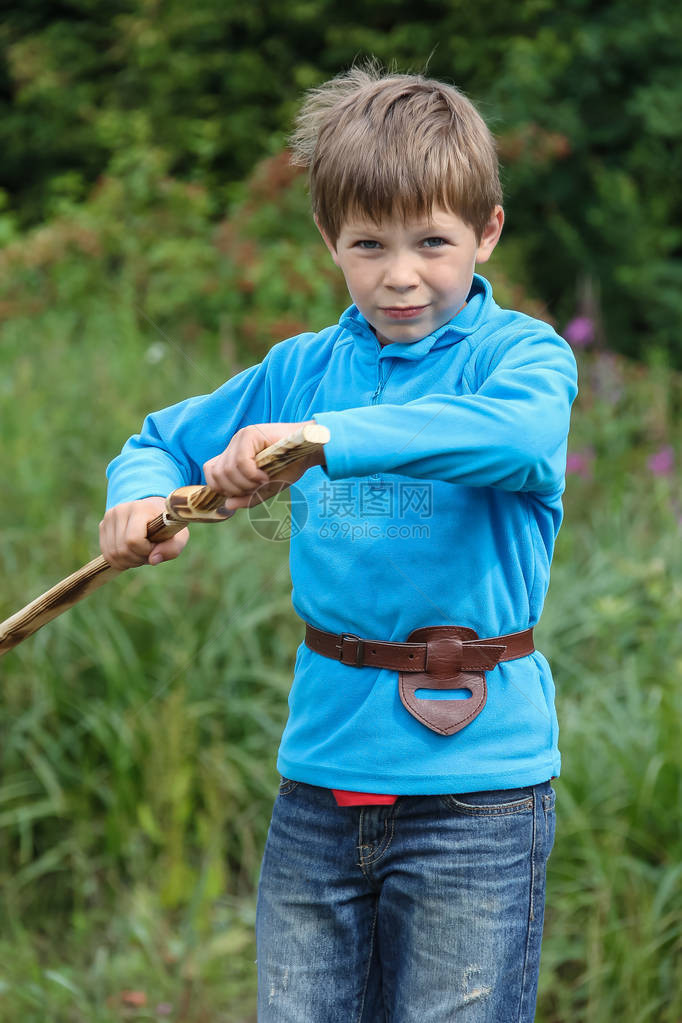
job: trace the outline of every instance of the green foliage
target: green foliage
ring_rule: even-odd
[[[645,5],[613,0],[608,5],[577,1],[548,11],[534,26],[531,38],[517,35],[510,39],[501,73],[496,78],[489,97],[502,115],[501,155],[507,164],[506,184],[513,219],[539,291],[559,316],[568,317],[571,294],[564,282],[591,278],[598,286],[609,344],[618,350],[643,357],[646,343],[668,349],[680,365],[680,351],[672,326],[682,315],[680,197],[674,184],[682,167],[682,83],[673,68],[680,66],[682,18],[679,6],[664,0]]]
[[[213,905],[210,924],[197,930],[194,907],[190,904],[171,921],[149,886],[141,883],[132,891],[119,894],[115,914],[93,910],[72,914],[67,933],[45,923],[40,934],[29,935],[16,921],[7,937],[0,939],[0,1019],[25,1023],[107,1023],[158,1021],[168,1019],[192,1023],[256,1023],[253,1009],[254,907],[250,901],[225,898]]]
[[[0,251],[0,310],[10,319],[5,330],[28,374],[40,369],[30,357],[45,330],[50,331],[54,306],[69,310],[79,347],[88,343],[83,332],[109,324],[108,342],[101,354],[99,386],[123,364],[111,357],[113,345],[126,347],[141,328],[147,335],[150,346],[144,357],[150,367],[173,351],[183,351],[188,362],[200,366],[203,359],[219,356],[228,376],[255,357],[262,358],[274,341],[326,323],[330,308],[342,308],[348,301],[342,278],[334,268],[310,218],[303,177],[290,167],[283,153],[260,165],[230,219],[213,224],[205,190],[165,175],[162,154],[147,149],[120,177],[104,177],[88,203],[71,207],[47,225],[32,230]],[[124,378],[105,382],[127,392]],[[220,381],[207,379],[199,390],[218,385]]]
[[[519,276],[527,277],[560,323],[571,317],[583,281],[590,280],[602,306],[603,328],[613,349],[641,356],[645,344],[668,350],[679,367],[682,363],[677,329],[682,312],[680,173],[682,169],[682,86],[679,75],[682,8],[671,0],[570,0],[559,5],[546,0],[527,0],[511,5],[482,0],[474,6],[450,0],[428,0],[418,8],[407,0],[337,3],[328,0],[267,0],[258,4],[140,0],[115,0],[105,6],[74,0],[57,5],[38,2],[14,7],[0,26],[5,61],[0,66],[0,185],[11,198],[11,215],[0,212],[0,243],[14,228],[43,222],[85,201],[103,174],[108,179],[167,174],[203,189],[206,216],[216,223],[239,192],[239,183],[260,159],[279,150],[303,90],[372,54],[402,69],[423,70],[456,83],[477,100],[500,139],[508,217],[507,236],[513,240]]]

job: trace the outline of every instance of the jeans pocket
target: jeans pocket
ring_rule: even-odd
[[[450,811],[469,816],[485,816],[504,815],[532,811],[534,803],[533,794],[533,787],[499,790],[491,790],[466,793],[448,794],[441,796],[441,800]]]
[[[549,784],[549,789],[542,797],[542,802],[543,808],[546,813],[550,813],[555,810],[556,794],[554,788]]]
[[[291,780],[283,776],[280,778],[279,795],[285,796],[295,790],[298,786],[299,782]]]
[[[556,822],[555,815],[555,811],[556,793],[550,785],[548,792],[543,795],[542,800],[542,804],[544,813],[545,831],[545,838],[547,846],[547,854],[549,854],[554,843]]]

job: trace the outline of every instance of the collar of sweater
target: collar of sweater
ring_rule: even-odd
[[[380,358],[398,358],[416,360],[423,358],[434,348],[446,347],[456,343],[476,330],[486,318],[493,300],[491,287],[488,281],[475,273],[465,307],[451,320],[420,340],[409,343],[396,342],[381,346],[368,322],[354,304],[342,314],[339,322],[352,336],[357,345],[365,349],[368,355]]]

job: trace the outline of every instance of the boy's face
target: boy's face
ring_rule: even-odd
[[[381,345],[393,342],[411,343],[428,335],[451,319],[465,304],[472,282],[475,265],[488,259],[500,235],[504,218],[502,208],[497,205],[480,241],[471,228],[455,214],[439,207],[434,208],[431,216],[407,221],[388,219],[378,225],[364,216],[355,216],[345,221],[335,245],[322,235],[336,265],[341,268],[352,300],[366,319],[374,328]]]

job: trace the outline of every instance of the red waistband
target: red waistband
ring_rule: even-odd
[[[395,803],[398,797],[394,795],[356,792],[336,789],[331,789],[338,806],[385,805],[391,805]]]

